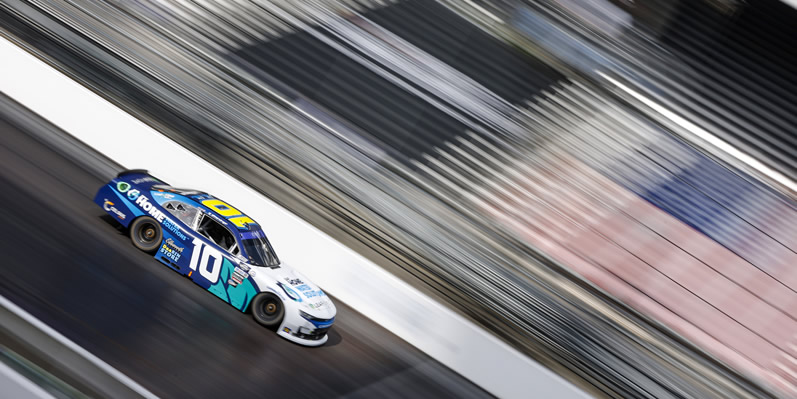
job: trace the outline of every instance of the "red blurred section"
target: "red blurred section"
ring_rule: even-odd
[[[551,170],[559,171],[517,180],[505,188],[514,195],[502,195],[486,208],[499,220],[539,248],[620,300],[659,321],[697,345],[739,369],[796,393],[797,362],[794,357],[797,308],[797,271],[779,267],[777,279],[694,229],[573,159],[552,160]],[[794,262],[794,252],[788,261]]]

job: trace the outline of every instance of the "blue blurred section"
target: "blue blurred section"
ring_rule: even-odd
[[[734,204],[760,190],[749,184],[745,184],[742,178],[699,153],[681,144],[681,148],[695,156],[695,161],[673,170],[662,167],[671,177],[659,181],[658,184],[650,185],[646,191],[637,192],[642,197],[701,232],[722,243],[726,239],[725,232],[729,223],[733,224],[741,222],[737,216],[719,200],[724,198]],[[729,195],[732,188],[736,195]]]
[[[794,212],[793,206],[786,197],[766,186],[746,173],[719,163],[702,153],[672,137],[661,136],[667,145],[655,145],[647,148],[658,157],[649,164],[655,167],[629,174],[625,186],[646,200],[734,252],[751,261],[754,257],[750,252],[753,248],[764,249],[769,245],[782,245],[778,237],[788,233],[779,230],[776,225],[779,215]]]

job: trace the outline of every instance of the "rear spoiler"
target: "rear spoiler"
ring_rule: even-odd
[[[124,170],[120,172],[117,174],[117,178],[121,178],[122,176],[134,174],[140,174],[149,175],[149,174],[148,170],[142,169],[131,169],[129,170]]]
[[[167,185],[169,184],[156,177],[151,175],[148,170],[142,169],[130,169],[128,170],[123,170],[117,174],[117,179],[127,176],[136,175],[143,176],[147,176],[159,182],[158,184],[163,184]]]

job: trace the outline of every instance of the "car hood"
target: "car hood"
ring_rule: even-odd
[[[293,268],[285,264],[275,269],[260,267],[251,268],[256,272],[254,277],[261,289],[268,287],[279,295],[283,300],[295,302],[302,310],[318,318],[327,319],[334,317],[336,312],[335,306],[327,295],[322,290],[303,275]]]

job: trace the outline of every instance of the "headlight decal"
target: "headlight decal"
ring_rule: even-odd
[[[301,317],[310,322],[318,329],[330,327],[334,322],[334,317],[330,319],[323,319],[315,317],[305,312],[300,310]]]

